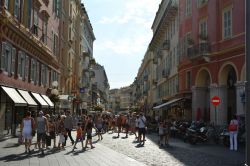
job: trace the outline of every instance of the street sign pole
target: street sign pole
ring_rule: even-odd
[[[246,50],[246,56],[245,54],[246,60],[246,97],[246,134],[246,165],[250,166],[250,141],[249,143],[250,137],[250,71],[249,73],[250,69],[250,2],[249,0],[245,0],[246,6],[245,4],[246,16],[246,26],[245,24],[246,34],[245,42]]]
[[[215,125],[217,125],[217,106],[215,106]]]

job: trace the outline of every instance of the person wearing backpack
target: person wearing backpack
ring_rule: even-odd
[[[238,121],[235,114],[234,116],[233,114],[232,120],[231,120],[228,128],[230,135],[230,150],[233,150],[237,151],[237,143],[238,127]]]

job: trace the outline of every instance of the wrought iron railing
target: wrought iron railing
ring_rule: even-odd
[[[211,47],[210,43],[206,42],[202,43],[200,43],[191,47],[187,49],[187,55],[190,59],[194,59],[199,57],[208,56],[211,52]]]

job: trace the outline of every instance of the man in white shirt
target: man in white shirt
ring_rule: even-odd
[[[143,142],[142,145],[144,145],[145,139],[146,128],[145,130],[146,126],[146,119],[141,112],[139,116],[137,123],[138,121],[139,135],[139,139],[140,145],[142,141]],[[143,140],[141,140],[141,136],[143,135]]]

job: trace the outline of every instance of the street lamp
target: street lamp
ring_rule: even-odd
[[[57,81],[53,81],[52,84],[51,96],[50,97],[52,101],[54,104],[54,115],[55,113],[56,102],[60,101],[59,100],[59,96],[58,98],[59,94],[58,87],[58,82]]]

